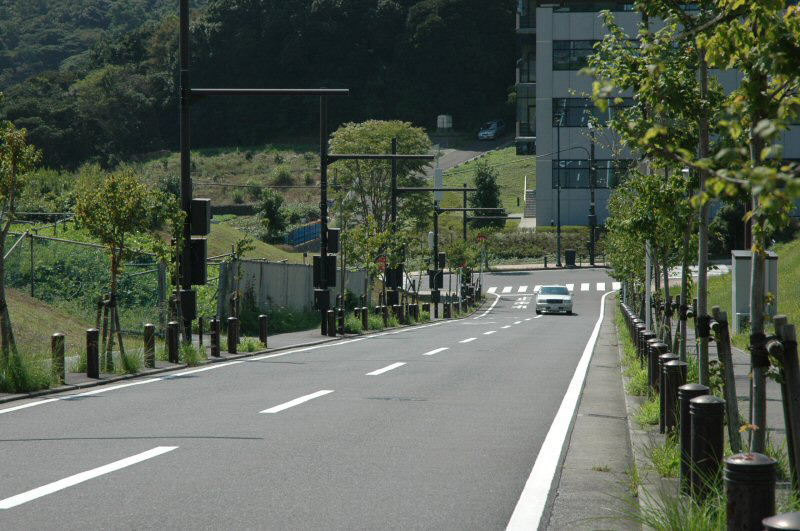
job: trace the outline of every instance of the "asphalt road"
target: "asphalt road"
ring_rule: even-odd
[[[611,281],[601,269],[484,275],[484,288],[497,287],[499,299],[492,310],[467,318],[195,369],[165,377],[138,380],[85,393],[7,404],[0,411],[0,529],[477,529],[505,529],[599,316],[602,293],[611,290]],[[574,316],[535,316],[532,291],[536,283],[591,283],[592,290],[575,292]]]
[[[513,142],[513,136],[505,135],[495,140],[476,140],[465,148],[461,149],[443,149],[438,161],[439,167],[445,170],[453,168],[487,152],[509,144]],[[432,178],[434,173],[435,164],[432,164],[424,170],[427,177]]]

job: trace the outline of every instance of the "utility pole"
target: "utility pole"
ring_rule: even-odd
[[[328,290],[328,280],[326,276],[328,264],[328,220],[327,189],[328,151],[327,110],[327,100],[326,96],[320,96],[320,224],[320,251],[319,286],[315,291],[317,305],[321,316],[321,335],[327,335],[327,314],[330,304],[330,294]]]
[[[182,313],[183,317],[184,341],[191,341],[191,323],[194,316],[190,314],[189,308],[183,308],[184,296],[190,297],[195,294],[191,284],[191,210],[192,192],[190,151],[191,125],[191,90],[190,69],[189,0],[180,0],[179,13],[180,34],[179,43],[180,67],[180,158],[181,162],[180,177],[180,185],[181,207],[185,214],[183,230],[183,245],[180,264],[180,277]]]
[[[561,175],[561,165],[560,134],[560,125],[563,114],[559,116],[559,120],[556,127],[557,131],[557,209],[557,260],[556,267],[562,267],[561,256],[561,203],[560,199],[561,187],[560,179]]]
[[[464,189],[463,194],[463,206],[464,210],[463,215],[463,241],[466,242],[467,240],[467,191],[466,189],[468,184],[464,183],[463,186]]]
[[[439,202],[434,200],[434,235],[433,258],[434,284],[431,291],[432,299],[434,306],[434,318],[438,318],[438,306],[440,298],[440,291],[438,287],[439,277],[444,272],[440,272],[438,237],[439,227]]]

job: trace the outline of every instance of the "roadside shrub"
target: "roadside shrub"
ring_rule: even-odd
[[[430,321],[430,313],[428,312],[420,311],[420,317],[419,321],[421,322],[425,322]]]
[[[642,404],[635,414],[634,417],[635,421],[643,428],[649,426],[655,425],[659,423],[660,413],[660,405],[658,400],[658,396],[654,396]]]
[[[273,171],[272,184],[279,186],[290,186],[294,184],[294,179],[289,169],[284,166],[278,166]]]
[[[16,353],[10,352],[7,361],[0,362],[0,392],[17,393],[31,392],[49,388],[52,383],[52,376],[43,357],[28,355],[22,352]]]
[[[384,329],[384,326],[382,317],[378,315],[370,314],[368,318],[368,322],[369,330],[380,330]]]
[[[181,362],[189,366],[196,366],[200,364],[200,362],[206,359],[205,349],[197,349],[194,345],[183,343],[180,348],[179,358]]]
[[[265,349],[263,345],[258,339],[251,337],[247,337],[239,341],[239,349],[245,352],[250,353]]]
[[[361,320],[352,315],[348,315],[345,321],[345,332],[349,334],[358,334],[362,333],[362,324]]]

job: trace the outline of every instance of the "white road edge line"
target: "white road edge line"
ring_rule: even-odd
[[[507,531],[534,530],[539,528],[552,484],[569,430],[575,415],[601,325],[603,320],[606,297],[614,292],[607,292],[601,299],[600,312],[598,318],[556,415],[536,458],[534,465],[506,529]]]
[[[406,362],[397,362],[383,368],[366,374],[368,376],[376,376],[385,373],[394,369],[402,366],[406,364]]]
[[[449,349],[449,347],[441,347],[443,348],[438,348],[422,354],[422,355],[427,356],[431,356]]]
[[[9,509],[92,479],[130,466],[177,449],[177,446],[160,446],[133,456],[87,471],[83,472],[2,500],[0,500],[0,509]]]
[[[476,337],[471,337],[473,338],[468,338],[460,341],[459,343],[468,343],[473,341],[477,339]]]
[[[535,317],[532,319],[537,319],[542,317],[542,314],[540,314]]]
[[[328,394],[334,392],[333,390],[323,390],[307,395],[298,398],[262,411],[259,413],[277,413],[279,412],[295,406],[311,400]]]
[[[475,317],[472,319],[478,319],[485,316],[486,315],[493,310],[493,309],[497,303],[501,298],[501,296],[497,294],[495,294],[496,298],[495,300],[486,311],[482,313],[482,314]]]

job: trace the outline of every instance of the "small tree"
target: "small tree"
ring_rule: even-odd
[[[472,208],[502,208],[502,203],[500,197],[500,190],[497,184],[497,178],[498,174],[497,170],[489,166],[488,161],[483,160],[476,162],[475,173],[475,187],[477,191],[472,193],[469,198],[469,203]],[[474,220],[471,222],[472,226],[477,228],[490,227],[502,228],[505,224],[505,220],[499,219],[494,220]],[[494,210],[477,210],[472,213],[476,216],[506,216],[505,210],[500,211]]]
[[[2,360],[7,363],[11,347],[16,350],[8,308],[5,290],[5,245],[7,236],[14,220],[18,201],[25,184],[25,175],[41,160],[41,153],[33,146],[27,144],[27,131],[23,129],[18,129],[10,122],[0,125],[0,224],[2,228],[0,232],[0,348],[2,352]]]
[[[284,198],[282,194],[272,189],[264,189],[261,194],[259,202],[258,214],[266,233],[267,241],[273,241],[281,235],[286,230],[288,218],[287,212],[284,206]]]
[[[123,364],[126,360],[117,306],[117,280],[123,268],[123,261],[127,254],[126,239],[147,231],[151,220],[152,196],[146,186],[138,180],[130,170],[124,170],[113,174],[98,174],[88,174],[84,175],[76,195],[76,213],[78,221],[107,248],[110,259],[110,290],[107,307],[109,327],[103,326],[103,347],[106,354],[106,370],[113,370],[112,355],[114,331],[117,335]]]

